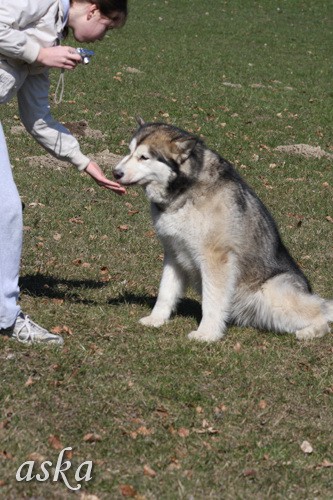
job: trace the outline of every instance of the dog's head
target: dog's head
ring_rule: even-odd
[[[116,180],[123,185],[131,185],[136,184],[145,187],[148,195],[153,200],[151,194],[158,191],[170,194],[174,191],[184,190],[190,183],[194,173],[193,171],[191,157],[198,156],[198,148],[201,143],[200,139],[186,132],[168,124],[160,123],[145,123],[141,120],[138,128],[129,145],[130,153],[115,167],[114,174]],[[153,189],[148,188],[153,185]]]

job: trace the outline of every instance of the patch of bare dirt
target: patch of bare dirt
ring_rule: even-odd
[[[70,167],[70,163],[59,160],[48,154],[45,155],[28,157],[27,159],[29,166],[34,167],[46,168],[50,168],[56,170],[62,170],[66,168]],[[91,159],[95,161],[103,168],[112,168],[118,164],[123,157],[112,153],[107,149],[100,152],[90,155]]]
[[[296,144],[294,145],[282,145],[275,148],[275,150],[284,153],[294,155],[298,155],[303,156],[307,158],[324,158],[333,159],[333,154],[327,152],[323,150],[319,147],[316,147],[304,144]]]
[[[11,134],[15,135],[19,135],[25,132],[27,132],[26,131],[23,125],[14,125],[16,126],[12,126],[10,130]]]
[[[64,122],[62,123],[74,136],[79,137],[83,137],[95,139],[104,139],[107,135],[97,129],[95,130],[89,127],[88,122],[84,120],[72,122]],[[14,135],[19,135],[26,132],[26,131],[23,125],[16,125],[11,127],[11,133]]]
[[[63,125],[75,136],[91,138],[96,139],[103,139],[106,135],[99,130],[94,130],[89,127],[88,122],[84,120],[79,120],[81,121],[69,122],[64,122]]]

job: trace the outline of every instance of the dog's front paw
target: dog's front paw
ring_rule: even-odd
[[[214,342],[222,338],[223,335],[220,333],[216,334],[212,333],[203,332],[199,330],[195,330],[197,331],[193,331],[188,334],[188,338],[192,340],[195,340],[203,342]]]
[[[152,316],[154,315],[150,315],[145,317],[144,317],[139,320],[139,323],[145,326],[149,326],[158,328],[168,321],[160,317]]]

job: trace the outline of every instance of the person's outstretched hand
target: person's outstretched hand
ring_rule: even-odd
[[[113,191],[118,194],[122,195],[126,193],[125,188],[119,184],[115,182],[111,181],[107,178],[105,176],[98,164],[91,160],[85,170],[86,173],[91,176],[98,185],[105,188]]]

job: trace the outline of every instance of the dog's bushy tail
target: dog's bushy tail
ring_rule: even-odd
[[[324,314],[328,322],[333,322],[333,300],[326,300],[324,303]]]

